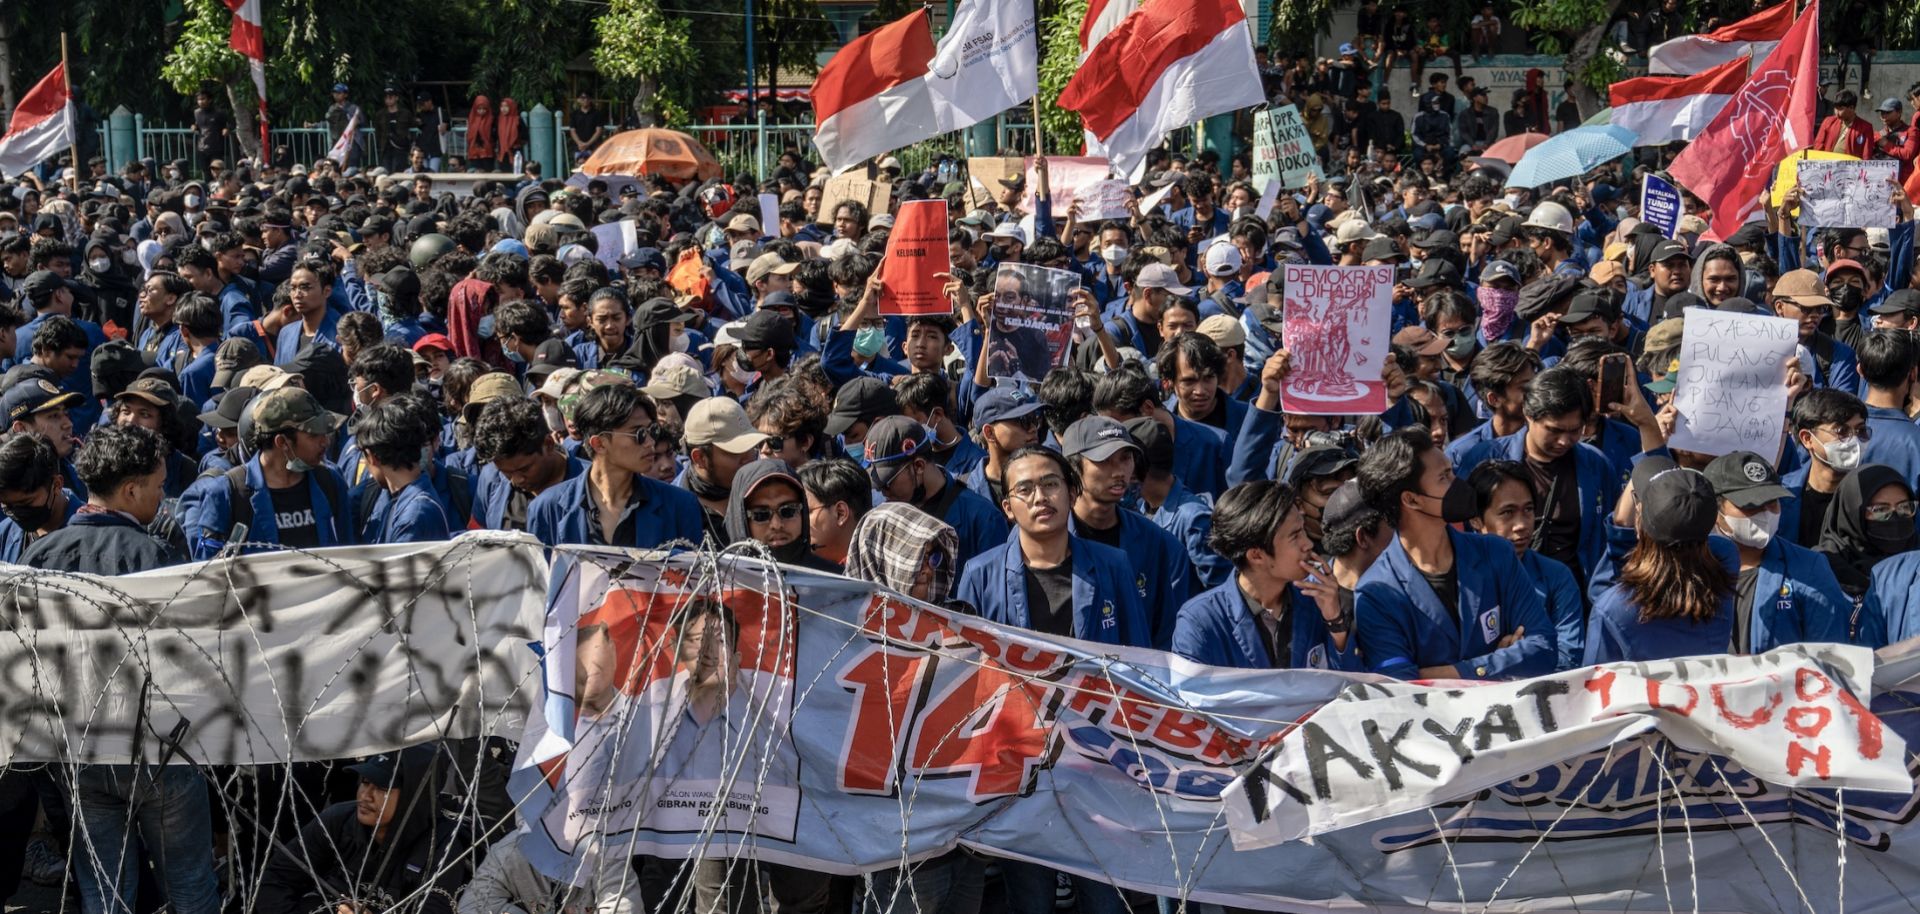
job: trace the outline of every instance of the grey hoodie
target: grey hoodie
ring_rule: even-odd
[[[726,530],[732,543],[740,543],[750,539],[745,500],[763,484],[773,480],[784,480],[797,492],[804,507],[805,490],[790,465],[780,459],[764,458],[746,464],[736,473],[730,493],[725,519]],[[799,535],[793,542],[771,549],[778,562],[820,570],[834,571],[832,565],[812,554],[807,525],[807,515],[804,509],[800,517],[801,527]]]

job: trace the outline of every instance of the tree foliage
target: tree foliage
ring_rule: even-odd
[[[690,37],[691,25],[685,18],[665,15],[654,0],[613,0],[593,25],[599,41],[593,52],[594,65],[603,76],[633,86],[633,106],[642,123],[655,122],[670,124],[685,123],[691,111],[691,98],[677,95],[670,87],[676,81],[676,75],[694,67],[696,56]]]
[[[1077,113],[1059,108],[1056,101],[1078,67],[1080,53],[1079,30],[1087,10],[1087,0],[1061,0],[1054,9],[1041,15],[1041,48],[1039,81],[1040,115],[1046,149],[1056,154],[1080,150],[1083,141],[1081,119]]]

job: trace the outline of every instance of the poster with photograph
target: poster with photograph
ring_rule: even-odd
[[[1079,275],[1071,271],[1024,264],[1000,264],[995,276],[992,327],[984,348],[989,376],[1037,384],[1049,370],[1062,364],[1072,336],[1072,314],[1071,293],[1080,287]]]
[[[1322,266],[1289,264],[1284,267],[1284,336],[1293,360],[1282,390],[1283,411],[1297,415],[1378,415],[1388,406],[1382,371],[1390,346],[1393,266]]]

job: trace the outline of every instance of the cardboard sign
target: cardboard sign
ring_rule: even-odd
[[[1290,105],[1255,112],[1255,146],[1252,167],[1254,185],[1263,192],[1268,184],[1276,181],[1284,188],[1304,188],[1310,177],[1325,178],[1317,152],[1296,106]]]
[[[1291,369],[1282,388],[1283,411],[1298,415],[1378,415],[1388,407],[1386,388],[1381,378],[1390,343],[1393,266],[1324,266],[1288,264],[1284,267],[1284,337],[1292,356]]]
[[[1768,456],[1779,452],[1787,410],[1788,392],[1785,386],[1787,363],[1796,355],[1799,338],[1797,321],[1784,318],[1690,308],[1685,311],[1674,405],[1678,415],[1669,442],[1672,448],[1718,456],[1742,449]]]
[[[1127,182],[1119,179],[1106,179],[1091,184],[1082,191],[1079,200],[1081,205],[1077,220],[1082,224],[1098,221],[1131,219],[1127,207],[1133,196]]]
[[[883,315],[939,315],[952,313],[952,304],[942,293],[943,280],[937,275],[952,272],[947,236],[947,202],[943,199],[903,202],[895,216],[895,223],[889,236],[886,256],[880,267],[883,286],[878,312]]]
[[[1661,229],[1663,237],[1671,239],[1677,236],[1680,222],[1684,213],[1680,190],[1669,182],[1650,173],[1644,176],[1640,207],[1642,220]]]
[[[1859,161],[1855,156],[1810,148],[1796,152],[1780,162],[1776,169],[1774,182],[1769,192],[1772,205],[1776,208],[1783,207],[1786,193],[1797,186],[1799,165],[1811,161],[1831,160],[1836,161]],[[1798,216],[1800,210],[1796,207],[1789,211],[1789,215]]]
[[[1003,189],[1000,179],[1018,176],[1025,172],[1025,160],[1019,157],[971,157],[966,160],[969,175],[966,203],[969,210],[988,208],[996,204]]]
[[[1056,220],[1063,222],[1067,213],[1075,201],[1080,198],[1094,185],[1107,180],[1111,172],[1110,161],[1103,157],[1080,157],[1050,156],[1046,158],[1052,212]],[[1022,162],[1026,181],[1020,206],[1027,212],[1035,212],[1034,202],[1038,183],[1035,157],[1028,157]]]
[[[892,188],[888,183],[870,180],[855,174],[847,174],[829,179],[823,190],[819,217],[831,224],[834,212],[842,202],[859,202],[868,209],[869,216],[887,212]]]
[[[1798,170],[1803,222],[1811,226],[1845,228],[1892,227],[1899,219],[1890,195],[1898,185],[1898,162],[1893,160],[1847,161],[1803,161]]]
[[[1073,321],[1070,294],[1079,287],[1079,275],[1071,271],[1010,262],[999,266],[995,278],[992,327],[983,352],[989,376],[1038,384],[1052,368],[1062,365],[1071,339]]]

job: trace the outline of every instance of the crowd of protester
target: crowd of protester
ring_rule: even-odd
[[[1237,668],[1369,671],[1407,679],[1516,679],[1599,662],[1762,651],[1799,640],[1882,645],[1920,633],[1915,489],[1920,483],[1920,292],[1914,288],[1912,206],[1895,190],[1896,228],[1801,230],[1792,198],[1723,242],[1703,242],[1697,213],[1673,240],[1637,218],[1637,173],[1616,165],[1548,189],[1517,190],[1478,170],[1453,176],[1365,158],[1256,214],[1257,192],[1210,156],[1157,155],[1136,192],[1162,198],[1129,218],[1091,223],[1027,199],[1019,177],[977,199],[966,184],[881,163],[894,200],[947,199],[950,312],[904,318],[882,315],[879,265],[894,218],[853,201],[824,207],[825,177],[789,149],[769,179],[574,187],[533,176],[449,194],[431,176],[240,165],[206,181],[151,162],[57,186],[15,181],[0,196],[0,512],[0,560],[51,571],[123,574],[242,553],[442,540],[468,529],[524,531],[547,545],[756,544],[782,563],[849,575],[1012,626]],[[471,741],[410,749],[247,791],[192,767],[95,766],[0,775],[0,891],[70,872],[85,911],[127,910],[145,888],[183,914],[217,910],[221,885],[258,884],[260,911],[377,910],[376,896],[435,911],[557,910],[570,901],[519,855],[500,774],[512,748]],[[1779,449],[1710,456],[1668,447],[1686,309],[1792,317],[1801,335]],[[1384,414],[1336,417],[1287,412],[1283,264],[1389,265],[1395,272]],[[838,911],[912,895],[923,910],[977,911],[989,883],[1014,911],[1052,911],[1057,883],[1086,911],[1118,910],[1128,900],[1096,882],[963,854],[851,881],[775,866],[756,875],[781,910]],[[1017,262],[1077,272],[1075,342],[1037,384],[995,381],[982,358],[1004,326],[996,267]],[[602,911],[690,891],[708,908],[727,880],[662,878],[644,863]],[[256,847],[257,873],[216,868],[215,848]],[[632,249],[603,253],[596,226],[632,220]],[[758,193],[779,195],[778,224],[762,224]],[[436,814],[456,794],[468,816]]]

